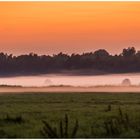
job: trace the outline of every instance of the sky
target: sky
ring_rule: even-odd
[[[93,52],[98,49],[106,49],[109,53],[114,54],[121,53],[122,49],[133,46],[140,51],[140,2],[0,2],[0,51],[7,53],[11,53],[15,55],[23,54],[31,52],[41,54],[55,54],[61,52],[67,53],[69,54],[74,53]]]

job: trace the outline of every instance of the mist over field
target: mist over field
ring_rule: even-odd
[[[135,85],[139,86],[140,84],[140,74],[138,73],[131,73],[127,74],[114,74],[96,75],[72,75],[54,74],[43,75],[29,76],[24,76],[6,77],[1,77],[0,84],[3,85],[13,85],[28,86],[26,87],[33,86],[37,87],[44,86],[81,86],[85,87],[94,86],[118,86],[122,85],[123,80],[128,79],[130,83],[130,85]]]

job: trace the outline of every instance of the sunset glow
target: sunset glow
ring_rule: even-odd
[[[140,33],[140,2],[0,2],[0,51],[16,54],[27,53],[32,52],[42,54],[51,54],[60,52],[71,53],[80,53],[94,51],[97,49],[103,48],[107,49],[111,53],[120,53],[123,48],[127,47],[132,46],[136,47],[136,49],[140,49],[140,39],[139,41]]]

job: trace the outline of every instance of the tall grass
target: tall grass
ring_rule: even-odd
[[[134,134],[135,136],[133,137],[139,137],[140,135],[140,124],[134,123],[134,122],[126,112],[125,114],[119,106],[118,112],[118,115],[114,117],[109,118],[105,121],[104,121],[105,137],[117,138],[122,137],[130,137],[132,136],[128,135],[130,131],[131,132],[136,133]]]
[[[110,117],[106,118],[106,119],[101,126],[103,130],[103,131],[98,132],[100,131],[95,132],[92,128],[92,134],[90,135],[86,135],[87,138],[93,137],[92,138],[98,137],[103,138],[114,138],[135,137],[140,137],[140,124],[134,123],[134,122],[125,111],[124,113],[120,107],[118,109],[117,115],[115,116]],[[41,131],[42,136],[46,138],[78,138],[78,136],[76,135],[79,128],[81,127],[78,122],[80,121],[76,120],[73,128],[72,128],[69,127],[70,124],[68,115],[66,113],[64,120],[62,120],[60,119],[57,127],[55,127],[47,121],[43,121],[43,123],[44,125],[42,130]],[[111,111],[111,107],[109,104],[108,109],[108,111]],[[85,132],[86,134],[90,134],[89,132]],[[93,128],[93,126],[90,127]],[[97,127],[96,130],[98,129]],[[131,133],[130,135],[128,134]],[[90,130],[89,128],[88,130]]]
[[[46,137],[49,138],[75,138],[78,130],[79,126],[78,120],[75,121],[74,126],[73,128],[68,127],[70,126],[69,118],[67,114],[65,114],[65,116],[64,120],[60,119],[58,125],[58,127],[54,127],[48,122],[47,121],[43,121],[43,123],[44,125],[42,130],[41,131],[42,136],[46,138]]]
[[[86,136],[84,137],[87,138],[96,138],[94,137],[103,138],[139,138],[140,136],[140,123],[135,122],[135,120],[131,118],[131,115],[126,112],[125,112],[119,107],[117,111],[117,114],[110,117],[107,117],[100,126],[100,128],[101,126],[103,131],[102,132],[99,128],[95,128],[96,131],[93,130],[92,133],[85,131]],[[44,138],[81,138],[77,135],[80,133],[77,133],[81,127],[81,126],[78,120],[76,119],[73,123],[73,119],[69,117],[66,113],[64,117],[65,118],[57,120],[57,125],[55,126],[51,123],[49,121],[45,120],[42,121],[43,125],[40,131],[41,136]],[[7,123],[11,123],[11,125],[15,125],[15,123],[19,125],[20,125],[25,122],[25,121],[22,116],[18,115],[20,116],[11,117],[10,115],[8,115],[0,121]],[[18,137],[14,134],[8,134],[8,132],[2,129],[0,129],[0,138],[14,138]],[[107,113],[112,110],[112,106],[111,108],[110,104],[107,108],[106,113]],[[89,127],[93,128],[93,126],[89,125]],[[89,129],[84,129],[87,130],[91,130]]]

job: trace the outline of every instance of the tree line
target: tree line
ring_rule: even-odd
[[[69,70],[67,71],[78,70],[82,70],[80,69],[87,70],[87,69],[94,70],[98,70],[103,71],[109,73],[117,73],[136,72],[140,72],[140,51],[135,51],[137,50],[133,47],[129,47],[122,50],[121,54],[112,55],[108,53],[105,49],[100,49],[94,52],[84,53],[80,55],[81,54],[70,54],[72,55],[65,54],[61,52],[58,54],[52,56],[48,55],[39,55],[32,53],[24,55],[14,56],[11,54],[4,53],[0,53],[0,75],[4,75],[11,74],[9,75],[16,74],[24,75],[29,74],[40,74],[55,73],[59,73],[60,71]]]

